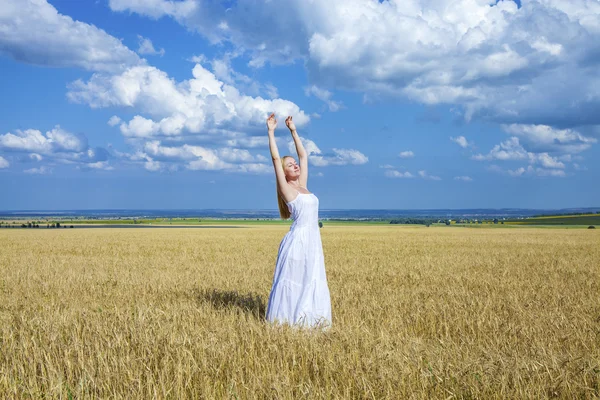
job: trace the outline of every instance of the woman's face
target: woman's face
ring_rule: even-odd
[[[284,163],[283,167],[286,178],[291,179],[289,180],[296,178],[300,175],[300,168],[295,159],[291,157],[287,157],[284,159]]]

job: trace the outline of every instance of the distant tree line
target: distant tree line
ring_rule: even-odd
[[[532,218],[540,217],[544,217],[563,216],[570,216],[585,215],[596,214],[600,214],[600,211],[595,212],[591,211],[589,212],[576,212],[570,213],[550,214],[545,214],[533,215]]]
[[[390,220],[390,224],[410,224],[425,225],[429,225],[435,222],[437,222],[437,218],[436,220],[420,218],[401,218],[397,219]]]
[[[406,218],[402,218],[392,219],[389,224],[409,224],[424,225],[429,226],[435,223],[440,224],[444,224],[448,226],[454,224],[496,224],[504,224],[504,221],[501,221],[497,218],[486,220],[474,220],[462,218],[452,219],[426,218],[412,218],[408,217]]]
[[[13,221],[9,224],[8,222],[0,221],[0,228],[40,228],[40,221],[30,221],[26,223],[21,223],[20,225],[15,221]],[[62,225],[58,222],[54,222],[52,223],[47,223],[45,228],[74,228],[73,224],[69,226],[65,225]],[[43,228],[43,222],[42,225]]]

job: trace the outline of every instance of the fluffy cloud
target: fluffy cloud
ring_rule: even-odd
[[[99,161],[95,162],[91,162],[77,167],[80,168],[86,169],[84,168],[99,170],[112,170],[115,168],[110,165],[108,161]]]
[[[14,133],[7,133],[0,136],[0,150],[16,153],[26,153],[28,158],[33,161],[39,162],[45,159],[51,162],[55,161],[66,164],[73,164],[98,169],[111,169],[107,161],[109,158],[109,152],[103,148],[89,148],[85,135],[76,135],[66,131],[57,125],[54,129],[47,131],[44,135],[41,131],[34,129],[30,129],[22,131],[18,130]],[[45,169],[35,168],[30,173],[40,173],[39,171],[49,172],[48,168]]]
[[[47,154],[63,152],[81,152],[87,149],[87,139],[82,135],[74,135],[60,128],[60,126],[58,126],[44,134],[38,130],[30,129],[23,131],[17,129],[16,134],[8,133],[0,136],[0,148],[7,150]]]
[[[279,97],[277,88],[271,84],[268,83],[264,85],[248,76],[234,70],[231,64],[232,58],[238,57],[237,55],[228,53],[221,58],[216,58],[209,62],[206,60],[206,56],[202,58],[194,57],[191,59],[202,60],[199,64],[210,63],[212,71],[216,78],[226,84],[236,87],[239,91],[252,96],[259,96],[262,94],[266,95],[269,99],[274,99]]]
[[[441,179],[440,177],[432,175],[429,175],[425,170],[421,170],[417,172],[419,176],[424,179],[431,180],[440,181]]]
[[[505,128],[509,133],[519,134],[527,140],[530,147],[537,150],[554,150],[554,156],[547,152],[537,152],[527,151],[515,135],[498,145],[494,146],[488,154],[474,154],[471,159],[482,161],[486,160],[491,161],[497,160],[502,161],[526,161],[530,164],[527,168],[523,167],[513,170],[507,170],[508,175],[515,176],[529,175],[536,176],[566,176],[565,172],[560,170],[566,169],[566,164],[580,158],[564,152],[578,152],[587,149],[596,139],[585,137],[572,130],[557,130],[547,127],[513,125]],[[536,169],[531,165],[540,165]],[[499,168],[494,166],[493,170]]]
[[[545,168],[558,168],[563,169],[565,168],[565,164],[554,157],[550,156],[548,153],[544,153],[536,154],[529,153],[530,163],[537,163],[541,164]]]
[[[328,107],[329,111],[334,112],[338,111],[344,107],[342,103],[331,100],[332,94],[330,91],[320,88],[314,85],[305,88],[305,92],[306,96],[314,96],[324,102]]]
[[[312,83],[321,87],[364,91],[372,96],[402,96],[426,104],[448,103],[461,106],[466,119],[478,117],[502,122],[570,127],[582,124],[600,124],[600,113],[594,112],[600,105],[600,77],[596,72],[599,62],[596,43],[600,41],[600,6],[597,1],[581,0],[566,2],[562,0],[522,1],[522,7],[510,0],[456,0],[450,6],[448,1],[403,0],[375,1],[353,0],[333,0],[325,2],[309,2],[298,0],[286,2],[285,10],[264,1],[244,0],[219,4],[197,0],[169,1],[109,0],[112,10],[134,12],[154,18],[167,15],[192,30],[196,30],[214,43],[227,42],[250,57],[250,66],[260,66],[266,63],[287,63],[303,58]],[[270,21],[257,30],[255,21]]]
[[[322,153],[318,146],[310,139],[301,138],[303,144],[308,154],[310,164],[318,167],[352,165],[360,165],[368,163],[368,157],[361,153],[360,151],[352,149],[343,149],[333,148],[331,153],[327,154]],[[291,154],[296,154],[295,145],[293,141],[289,141],[288,144],[288,149]]]
[[[0,157],[0,169],[7,168],[11,165],[10,164],[6,159],[1,156]]]
[[[255,129],[264,126],[267,115],[273,111],[280,119],[288,115],[293,115],[297,126],[301,127],[309,121],[309,117],[294,103],[281,99],[270,100],[241,94],[236,88],[221,81],[211,72],[198,63],[192,70],[193,79],[177,83],[164,72],[154,67],[146,66],[136,66],[116,75],[94,74],[88,82],[76,81],[69,86],[68,96],[71,101],[88,104],[93,108],[114,106],[131,107],[152,118],[138,115],[131,120],[120,125],[121,132],[126,136],[132,137],[177,136],[185,132],[194,134],[205,133],[220,129]]]
[[[38,167],[24,170],[23,172],[27,173],[28,174],[48,174],[52,173],[52,169],[46,166],[40,166],[42,167]]]
[[[56,9],[45,0],[3,0],[0,10],[0,52],[20,61],[38,65],[61,67],[77,67],[94,71],[118,71],[125,67],[144,63],[137,55],[121,43],[121,41],[92,25],[76,21],[69,17],[58,13]]]
[[[587,137],[572,129],[558,129],[545,125],[533,125],[512,124],[508,125],[503,125],[503,129],[508,133],[520,137],[524,144],[529,150],[539,152],[554,152],[564,154],[573,154],[581,152],[590,148],[597,140],[591,137]]]
[[[517,137],[511,137],[511,138],[499,144],[494,146],[490,152],[486,155],[481,154],[477,154],[472,157],[473,159],[478,161],[489,160],[523,160],[528,158],[528,154],[525,150],[521,145]]]
[[[528,168],[523,167],[513,170],[504,170],[497,166],[492,166],[491,170],[502,174],[506,174],[513,177],[531,176],[548,177],[565,177],[566,175],[565,170],[555,169],[548,169],[530,166],[526,167]]]
[[[138,34],[138,42],[139,46],[137,52],[138,54],[145,55],[159,55],[162,57],[165,53],[164,47],[159,50],[156,50],[151,40],[147,38],[145,38]]]
[[[154,18],[159,18],[164,15],[168,15],[174,17],[179,17],[188,15],[197,10],[197,3],[193,0],[180,0],[176,1],[168,0],[109,0],[110,7],[116,11],[125,11],[127,10],[145,15]]]
[[[493,147],[488,154],[475,154],[470,158],[480,161],[488,160],[511,161],[527,161],[529,166],[506,171],[497,166],[492,166],[492,170],[507,174],[511,176],[547,176],[564,177],[567,164],[583,158],[577,154],[588,149],[598,141],[594,138],[586,136],[573,129],[560,129],[545,125],[510,124],[501,126],[505,132],[512,135],[509,139]],[[574,170],[579,170],[573,163]]]
[[[268,137],[265,135],[261,136],[249,137],[235,138],[237,139],[229,139],[225,141],[225,145],[229,147],[240,148],[268,148]]]
[[[113,127],[121,123],[121,118],[117,116],[112,116],[107,122],[109,126],[113,126]]]
[[[414,175],[409,172],[401,172],[396,170],[390,169],[389,169],[385,171],[385,176],[392,178],[414,178]]]
[[[471,145],[468,141],[464,136],[459,136],[457,137],[450,137],[450,140],[454,142],[460,146],[460,147],[465,148],[469,147]]]
[[[410,158],[414,157],[414,153],[411,151],[404,151],[400,153],[399,152],[399,157],[402,158]]]
[[[454,180],[469,182],[473,181],[473,179],[471,177],[467,176],[458,176],[454,177]]]
[[[402,172],[395,169],[391,166],[386,165],[381,167],[386,169],[384,174],[386,177],[393,178],[414,178],[417,176],[424,179],[429,180],[433,180],[438,181],[442,179],[437,176],[429,175],[425,170],[421,170],[415,175],[407,171]],[[460,177],[463,178],[465,177]]]
[[[267,160],[264,156],[251,154],[248,150],[226,147],[214,149],[201,146],[195,146],[186,144],[177,146],[164,144],[156,140],[144,142],[143,147],[133,154],[123,153],[117,153],[119,158],[143,165],[148,171],[177,170],[180,166],[192,170],[206,170],[258,174],[272,172],[272,166],[263,163]]]

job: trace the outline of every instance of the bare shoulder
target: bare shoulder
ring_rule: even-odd
[[[278,187],[282,196],[286,202],[290,202],[296,198],[298,192],[293,186],[286,182]]]

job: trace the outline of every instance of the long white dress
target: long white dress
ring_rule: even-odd
[[[318,213],[319,199],[313,194],[299,193],[295,199],[287,204],[293,220],[290,230],[285,236],[280,244],[268,306],[266,314],[266,319],[271,322],[312,327],[316,326],[327,327],[331,326],[331,310],[330,295],[327,283],[321,238],[318,223]]]

